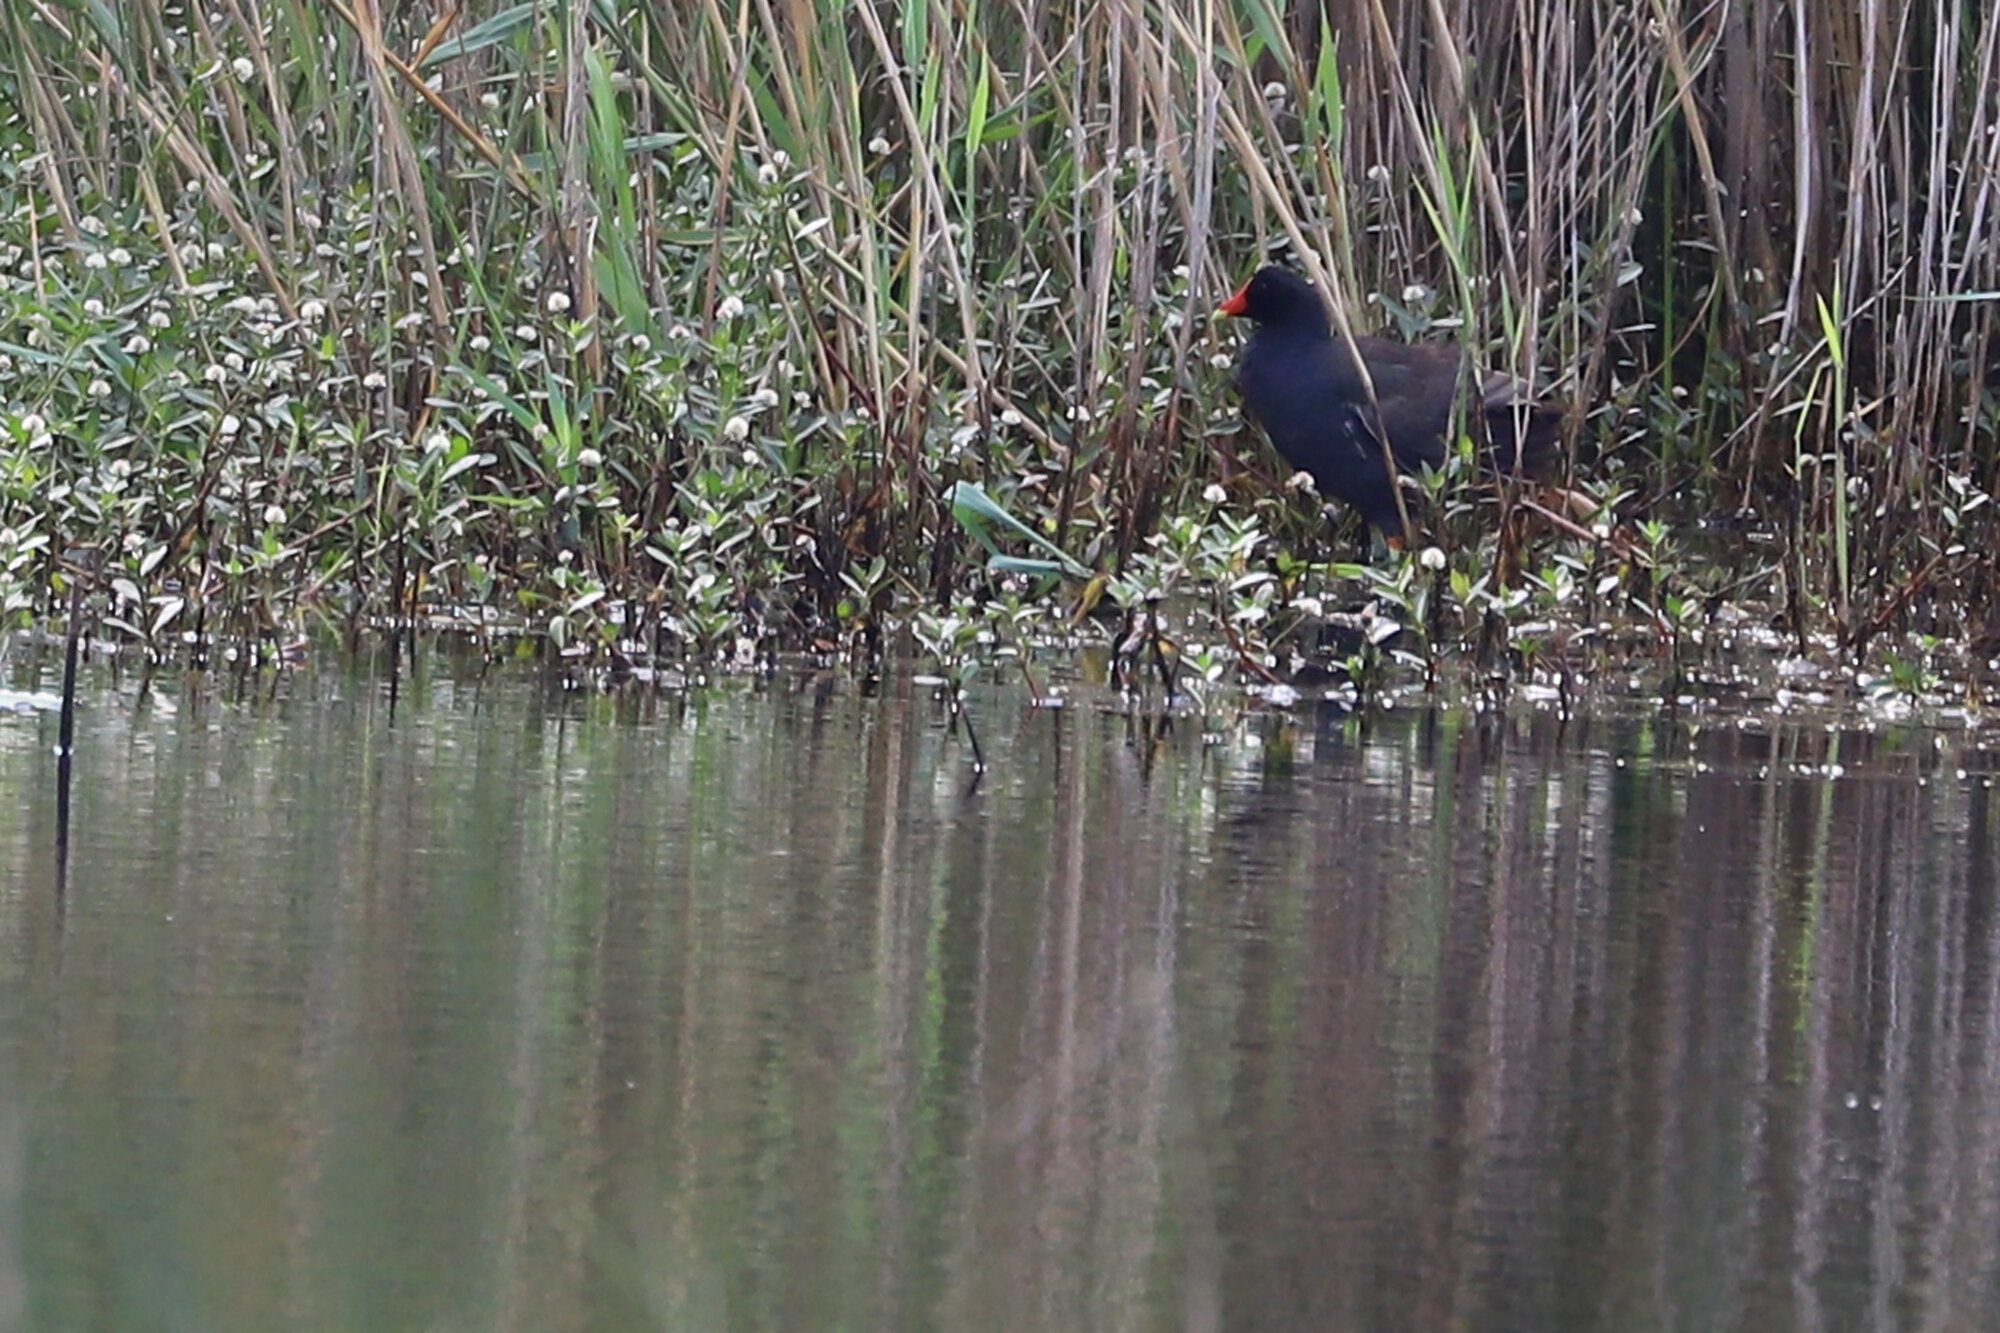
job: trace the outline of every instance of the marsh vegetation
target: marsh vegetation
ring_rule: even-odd
[[[1119,5],[982,0],[470,4],[17,0],[7,6],[0,196],[0,602],[13,625],[62,619],[76,579],[93,629],[164,661],[228,640],[266,661],[321,627],[353,635],[422,621],[549,646],[582,662],[753,663],[796,651],[871,660],[907,644],[948,671],[1059,641],[1168,651],[1184,683],[1278,679],[1317,654],[1357,690],[1471,661],[1485,676],[1559,681],[1642,657],[1674,688],[1735,640],[1918,700],[1974,680],[1996,630],[1995,214],[2000,202],[2000,21],[1973,0],[1623,5],[1141,0]],[[1564,477],[1596,507],[1582,535],[1535,523],[1529,496],[1481,489],[1457,462],[1429,482],[1425,548],[1392,565],[1357,565],[1358,529],[1330,527],[1240,419],[1229,382],[1236,337],[1208,314],[1266,256],[1314,272],[1360,328],[1453,341],[1567,404]]]

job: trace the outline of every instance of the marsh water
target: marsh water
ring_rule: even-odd
[[[806,676],[718,685],[686,696],[607,696],[433,663],[391,699],[375,676],[308,669],[242,699],[108,680],[79,721],[73,860],[65,894],[53,880],[55,717],[24,709],[0,727],[0,1329],[1974,1330],[2000,1327],[2000,849],[1994,749],[1976,733],[1803,718],[1648,714],[1563,722],[1544,713],[1237,711],[1164,723],[1079,686],[1058,709],[996,684],[971,698],[989,771],[975,784],[965,738],[921,685]]]

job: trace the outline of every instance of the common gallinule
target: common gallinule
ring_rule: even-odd
[[[1394,545],[1403,537],[1403,526],[1366,389],[1347,345],[1331,328],[1320,294],[1300,274],[1268,265],[1218,308],[1221,315],[1250,318],[1257,325],[1242,355],[1237,384],[1248,408],[1290,467],[1311,474],[1321,496],[1337,497],[1353,507]],[[1355,337],[1354,346],[1371,379],[1389,449],[1400,472],[1414,474],[1424,467],[1442,468],[1466,365],[1458,349],[1442,344],[1404,344],[1372,337]],[[1483,432],[1484,456],[1489,468],[1536,476],[1555,459],[1560,411],[1520,402],[1521,383],[1509,375],[1495,373],[1480,379],[1480,410],[1470,428]]]

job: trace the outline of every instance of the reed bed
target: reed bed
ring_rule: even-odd
[[[1188,591],[1240,662],[1264,661],[1295,606],[1330,595],[1322,557],[1339,545],[1239,421],[1227,380],[1234,340],[1208,313],[1264,256],[1284,257],[1328,283],[1357,327],[1452,339],[1571,402],[1569,479],[1597,502],[1593,542],[1545,534],[1501,550],[1493,503],[1448,480],[1432,518],[1436,605],[1403,608],[1437,642],[1563,605],[1582,623],[1622,610],[1678,633],[1726,603],[1752,606],[1806,650],[1992,633],[2000,217],[2000,24],[1985,3],[1374,0],[686,0],[648,4],[14,0],[5,8],[7,117],[1,131],[0,598],[15,619],[60,613],[66,579],[87,570],[103,623],[164,653],[226,631],[278,646],[317,616],[356,627],[429,609],[533,630],[558,647],[747,658],[794,647],[879,647],[884,628],[911,622],[940,657],[982,625],[1077,605],[968,500],[991,504],[1129,608]]]

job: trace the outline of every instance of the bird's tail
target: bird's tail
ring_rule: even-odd
[[[1529,401],[1529,386],[1511,375],[1495,374],[1484,380],[1482,400],[1488,465],[1500,472],[1541,478],[1551,472],[1560,455],[1560,427],[1564,413],[1561,407]]]

